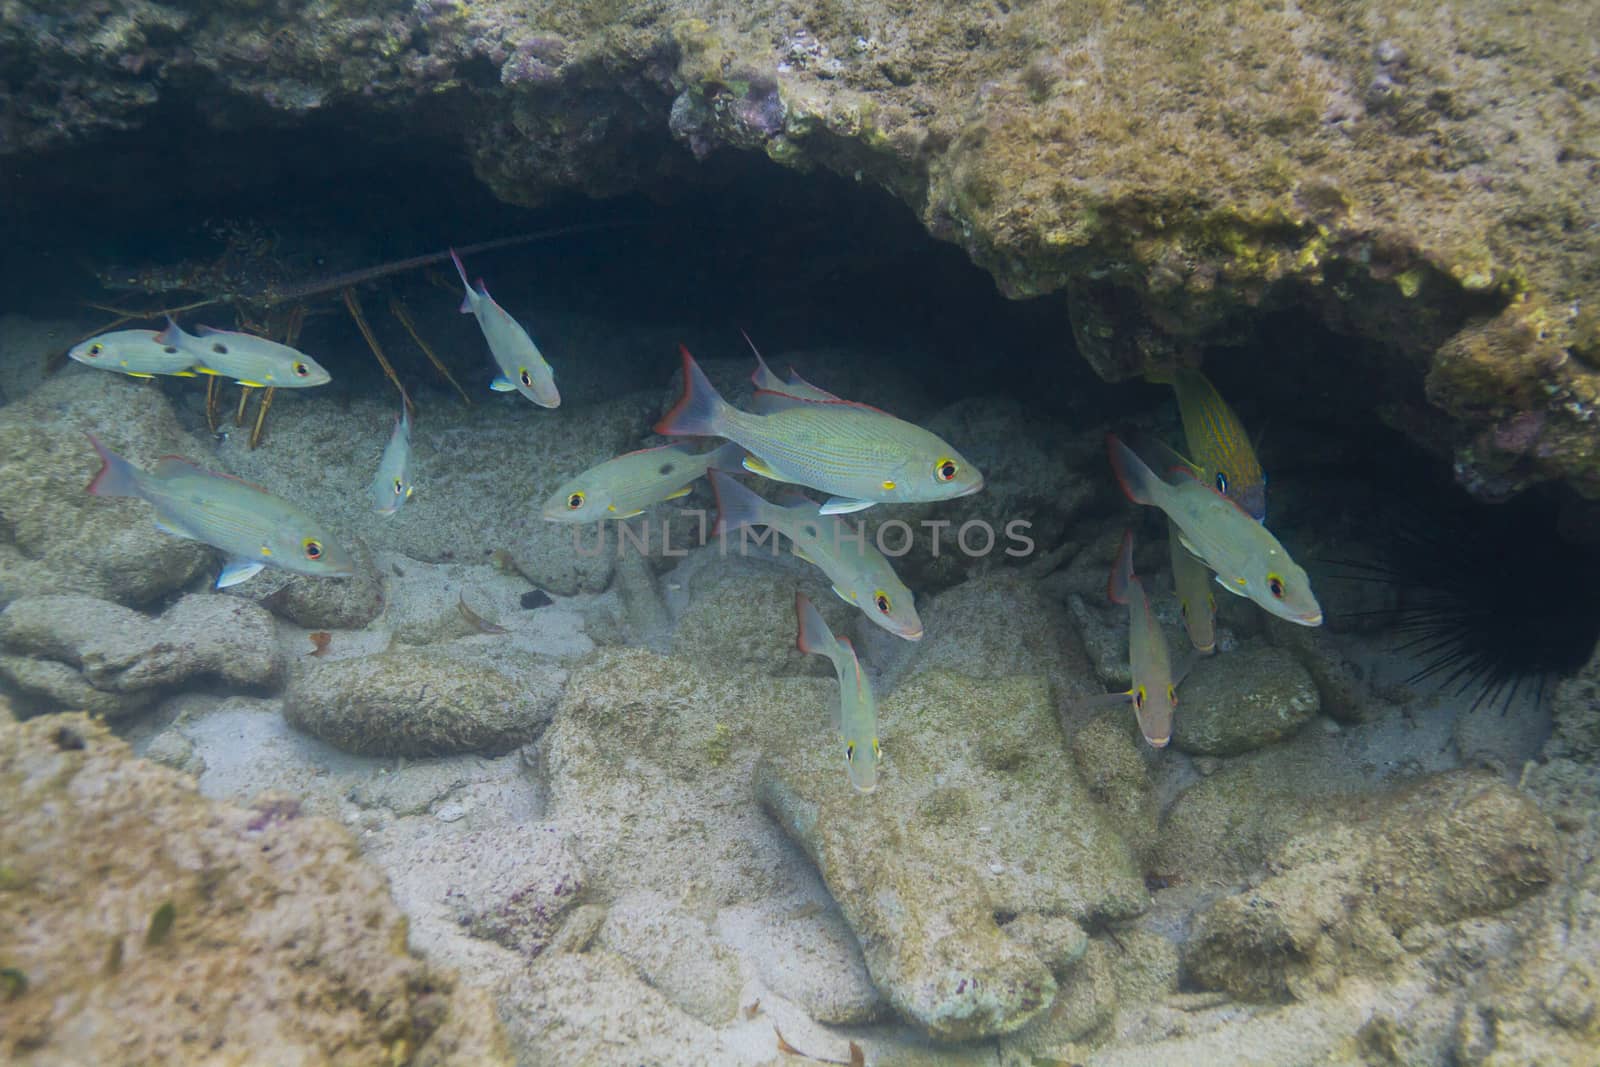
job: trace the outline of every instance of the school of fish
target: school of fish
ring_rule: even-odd
[[[755,362],[751,410],[736,409],[717,392],[687,349],[680,346],[684,393],[654,430],[664,436],[718,437],[726,443],[704,450],[671,443],[611,458],[568,479],[542,502],[541,517],[557,524],[629,519],[662,502],[683,498],[703,476],[715,494],[719,538],[763,528],[772,551],[781,535],[795,556],[820,570],[838,597],[858,610],[871,624],[909,642],[925,635],[913,594],[857,523],[842,517],[882,503],[944,501],[982,491],[984,475],[951,444],[922,427],[812,385],[792,369],[786,378],[774,373],[746,334]],[[1217,651],[1215,588],[1219,586],[1290,622],[1315,627],[1324,619],[1305,572],[1264,524],[1266,479],[1245,429],[1213,385],[1197,369],[1181,368],[1149,379],[1172,385],[1178,400],[1188,456],[1151,441],[1141,454],[1113,433],[1105,438],[1112,471],[1130,502],[1159,509],[1166,515],[1172,578],[1192,652],[1176,669],[1148,592],[1133,567],[1133,534],[1125,533],[1107,584],[1109,599],[1128,608],[1131,688],[1082,703],[1130,703],[1143,738],[1156,749],[1170,742],[1181,680],[1194,659]],[[160,530],[204,542],[224,554],[217,587],[239,584],[268,566],[319,577],[350,577],[354,563],[324,525],[291,502],[241,480],[170,455],[143,470],[88,436],[103,465],[86,489],[94,496],[138,498],[151,506]],[[251,387],[308,389],[332,381],[329,372],[303,351],[252,334],[200,327],[190,334],[169,318],[164,330],[119,330],[87,339],[67,352],[76,362],[138,378],[217,376]],[[869,677],[852,643],[831,630],[803,593],[796,598],[797,648],[832,661],[840,689],[831,722],[843,745],[848,783],[861,794],[876,789],[880,759],[876,705]],[[553,370],[524,327],[469,278],[459,256],[450,253],[465,291],[460,310],[475,317],[497,372],[489,388],[518,394],[545,409],[561,404]],[[400,410],[366,491],[373,512],[392,517],[414,496],[410,411]],[[736,479],[734,471],[756,475],[781,485],[772,501]],[[827,494],[819,503],[801,488]]]

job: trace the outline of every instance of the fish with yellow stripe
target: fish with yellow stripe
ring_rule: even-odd
[[[931,432],[866,405],[841,401],[806,401],[793,397],[794,404],[764,415],[737,410],[719,395],[686,348],[680,347],[684,373],[684,394],[678,403],[654,428],[660,434],[714,436],[736,442],[749,453],[743,462],[745,469],[773,480],[807,486],[832,494],[820,509],[822,514],[841,514],[861,510],[877,503],[938,501],[967,495],[982,489],[983,475],[949,444]]]
[[[1168,523],[1168,541],[1174,585],[1187,632],[1195,651],[1203,655],[1211,655],[1216,649],[1216,608],[1211,571],[1204,563],[1184,546],[1179,528],[1169,518]]]
[[[136,378],[149,379],[157,375],[169,375],[181,377],[195,377],[194,366],[197,357],[174,345],[161,343],[155,330],[133,329],[103,333],[73,346],[67,353],[70,358],[86,365],[114,371]]]
[[[104,465],[86,488],[91,495],[106,497],[136,497],[153,506],[157,528],[175,536],[201,541],[222,551],[228,559],[216,583],[219,588],[245,581],[267,566],[319,577],[347,577],[355,573],[353,560],[317,521],[295,505],[233,476],[207,470],[178,456],[163,456],[150,471],[142,470],[87,435]]]
[[[844,745],[849,781],[858,792],[871,793],[876,789],[878,766],[882,758],[877,733],[877,708],[873,691],[851,642],[832,633],[816,608],[803,593],[796,593],[796,609],[798,628],[796,646],[802,653],[824,655],[833,663],[840,688],[840,701],[835,711],[833,725]]]
[[[745,453],[737,444],[727,444],[708,452],[695,453],[678,444],[637,450],[596,465],[564,483],[546,499],[541,509],[543,519],[569,524],[635,517],[653,504],[689,495],[694,481],[704,476],[709,468],[737,469]]]
[[[1107,594],[1111,602],[1129,607],[1129,656],[1131,683],[1130,690],[1089,699],[1080,706],[1131,702],[1139,728],[1146,741],[1154,748],[1163,748],[1170,742],[1177,699],[1176,688],[1179,678],[1175,677],[1165,636],[1140,579],[1133,573],[1132,556],[1133,545],[1132,532],[1124,533],[1119,551],[1108,579]]]
[[[1198,369],[1180,367],[1170,372],[1146,375],[1149,382],[1172,385],[1177,396],[1189,457],[1201,479],[1235,502],[1258,521],[1264,521],[1266,513],[1266,478],[1247,433],[1235,414],[1210,381]]]
[[[1322,625],[1324,615],[1313,593],[1308,576],[1265,525],[1253,519],[1240,505],[1199,480],[1188,466],[1177,465],[1172,482],[1162,480],[1148,464],[1112,433],[1105,437],[1112,468],[1125,494],[1134,502],[1163,510],[1177,529],[1182,544],[1216,573],[1216,583],[1231,593],[1251,599],[1276,616],[1301,625],[1313,627]]]
[[[885,556],[860,529],[850,530],[847,519],[822,514],[817,504],[800,493],[782,503],[769,502],[718,469],[708,472],[718,507],[718,520],[712,532],[718,537],[749,526],[765,526],[790,538],[795,556],[823,570],[837,596],[859,609],[872,622],[905,640],[916,641],[924,636],[924,626],[915,608],[913,593],[904,585]]]
[[[197,326],[195,334],[187,333],[169,316],[166,328],[155,336],[156,342],[166,346],[176,347],[194,358],[193,370],[199,373],[231,378],[239,384],[255,387],[304,388],[319,386],[332,381],[329,372],[309,356],[292,347],[252,334]]]

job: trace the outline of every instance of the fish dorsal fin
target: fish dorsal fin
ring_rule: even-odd
[[[774,389],[759,388],[754,391],[750,407],[752,414],[767,415],[792,409],[810,403],[806,399]]]
[[[638,449],[623,453],[613,458],[620,459],[678,448],[679,446],[672,444],[667,445],[653,446]]]
[[[801,387],[811,390],[820,397],[837,401],[841,399],[828,391],[816,386],[805,379],[791,366],[788,370],[787,383],[792,386]]]
[[[867,404],[835,398],[830,400],[798,397],[791,394],[781,393],[771,390],[755,390],[755,396],[762,398],[768,403],[772,403],[772,398],[776,397],[781,405],[780,410],[787,410],[798,407],[828,407],[833,406],[856,409],[896,419],[891,413]]]
[[[154,474],[165,476],[181,473],[193,473],[234,482],[261,493],[271,495],[268,490],[262,487],[237,476],[205,468],[184,457],[175,455],[166,455],[159,458],[153,469]]]

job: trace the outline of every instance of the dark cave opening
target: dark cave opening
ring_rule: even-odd
[[[701,166],[703,182],[667,182],[643,193],[601,200],[567,194],[530,209],[499,201],[476,176],[461,149],[441,139],[409,140],[330,118],[304,128],[207,132],[199,143],[182,133],[121,135],[6,172],[3,190],[16,209],[5,217],[0,251],[1,311],[83,318],[87,302],[144,310],[190,302],[208,291],[155,294],[103,288],[96,273],[218,259],[225,247],[224,230],[269,247],[297,282],[518,233],[592,224],[602,227],[468,258],[468,270],[526,322],[553,362],[602,363],[610,389],[658,387],[676,370],[679,341],[703,358],[745,357],[741,327],[766,351],[852,346],[906,362],[943,400],[1002,390],[1046,412],[1082,415],[1124,410],[1129,393],[1099,381],[1074,349],[1062,296],[1010,302],[958,248],[932,240],[910,210],[883,191],[824,172],[799,174],[750,155],[723,149]],[[403,298],[459,378],[484,372],[471,335],[453,327],[459,287],[449,261],[361,288],[367,316],[407,385],[434,386],[433,371],[383,308],[390,294]],[[337,387],[364,390],[385,386],[335,291],[314,298],[302,347],[326,346]],[[207,307],[181,319],[232,327],[227,309]],[[150,128],[181,132],[198,124],[177,114]],[[567,338],[562,324],[585,319],[584,329]]]

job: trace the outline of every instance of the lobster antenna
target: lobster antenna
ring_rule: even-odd
[[[337,290],[449,259],[450,251],[425,254],[357,270],[310,282],[281,288],[268,286],[253,298],[273,305]],[[568,235],[640,224],[638,220],[623,219],[610,221],[578,224],[509,236],[456,248],[458,255],[471,255]]]

